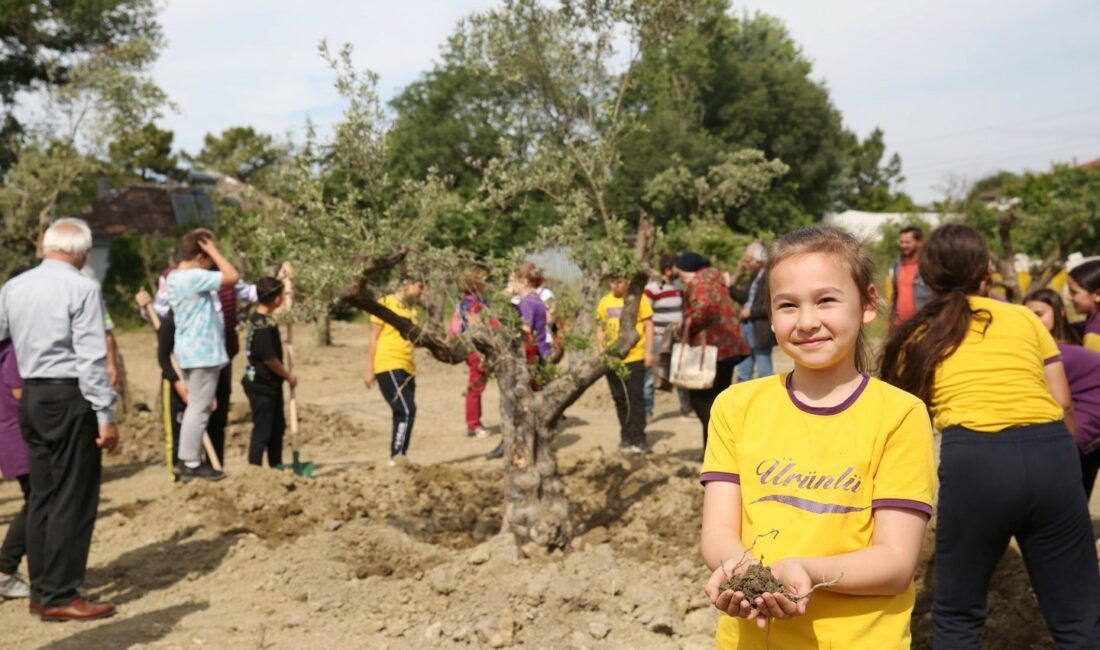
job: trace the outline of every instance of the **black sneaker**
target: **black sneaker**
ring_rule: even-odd
[[[199,466],[192,468],[185,465],[181,464],[178,476],[180,481],[186,482],[196,478],[211,481],[218,481],[225,478],[225,473],[213,469],[209,464],[200,464]]]
[[[491,460],[503,458],[504,454],[504,444],[502,441],[499,445],[485,456],[486,459]]]

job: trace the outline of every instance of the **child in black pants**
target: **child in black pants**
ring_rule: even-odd
[[[166,438],[166,462],[172,482],[178,480],[173,470],[179,460],[178,455],[181,422],[186,405],[187,388],[184,381],[177,371],[172,361],[172,355],[175,339],[174,313],[170,312],[159,322],[157,351],[158,363],[162,371],[162,412],[164,419]]]
[[[279,468],[282,464],[282,443],[286,425],[285,418],[282,385],[285,379],[293,388],[297,383],[297,378],[289,373],[283,364],[283,349],[277,325],[271,317],[272,313],[284,303],[284,284],[274,277],[263,277],[257,283],[258,305],[249,319],[247,335],[244,348],[248,362],[242,384],[251,406],[253,429],[248,455],[248,463],[260,466],[266,449],[269,468]]]

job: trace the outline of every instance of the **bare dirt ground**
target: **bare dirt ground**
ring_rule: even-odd
[[[467,439],[462,415],[466,366],[448,367],[423,356],[418,359],[417,416],[408,466],[386,467],[390,413],[377,391],[367,392],[360,383],[366,326],[339,323],[333,348],[315,348],[309,332],[297,332],[304,458],[316,462],[315,478],[305,479],[247,466],[243,456],[250,430],[245,396],[235,385],[225,482],[172,485],[163,462],[164,444],[155,392],[159,379],[149,332],[124,333],[120,338],[135,402],[149,409],[131,414],[123,431],[125,451],[106,460],[101,503],[86,583],[94,598],[117,603],[119,615],[101,622],[46,624],[28,616],[25,599],[0,603],[0,643],[10,648],[455,648],[459,647],[608,648],[711,648],[716,614],[701,591],[708,574],[696,552],[703,489],[696,482],[701,436],[697,420],[681,421],[673,394],[658,394],[657,414],[647,431],[656,452],[645,458],[617,456],[618,428],[606,386],[598,383],[570,412],[556,441],[579,535],[568,552],[522,558],[510,536],[500,535],[502,466],[481,457],[499,441],[496,386],[485,392],[485,423],[495,434],[487,439]],[[1051,648],[1018,554],[1011,549],[1002,561],[990,595],[989,647]],[[922,566],[914,625],[915,647],[927,647],[930,594]],[[8,522],[22,500],[14,481],[0,484],[0,528]]]

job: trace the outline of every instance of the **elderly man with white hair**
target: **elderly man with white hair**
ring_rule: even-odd
[[[766,249],[761,242],[753,242],[746,249],[741,261],[741,266],[752,274],[752,278],[748,286],[742,289],[730,286],[730,297],[742,305],[739,315],[746,341],[751,349],[751,354],[737,366],[737,382],[751,381],[754,371],[758,378],[773,375],[772,350],[776,343],[770,324],[769,311],[767,301],[766,258]]]
[[[86,223],[78,219],[60,219],[50,226],[43,237],[44,262],[6,283],[0,291],[0,340],[11,338],[24,384],[20,407],[20,428],[29,448],[31,490],[28,505],[27,557],[32,589],[30,611],[45,620],[82,620],[108,617],[116,611],[112,605],[89,602],[81,594],[99,498],[101,471],[101,450],[112,452],[119,442],[114,416],[115,395],[108,384],[106,339],[101,291],[97,283],[80,274],[92,245],[92,235]]]

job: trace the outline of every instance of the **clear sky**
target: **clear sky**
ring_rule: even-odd
[[[1053,161],[1100,159],[1100,3],[1087,0],[751,0],[735,3],[735,11],[761,11],[781,18],[815,66],[814,77],[826,83],[847,127],[864,136],[877,125],[884,129],[888,147],[902,156],[907,190],[919,201],[935,200],[957,179],[973,180],[996,170],[1044,169]],[[318,40],[354,44],[356,64],[378,71],[384,101],[429,68],[460,17],[496,4],[493,0],[212,0],[169,0],[160,18],[169,42],[152,74],[181,109],[160,122],[175,131],[177,146],[193,152],[200,148],[203,134],[238,125],[249,125],[279,135],[298,132],[308,116],[323,125],[342,110],[331,86],[332,76],[315,52]]]

